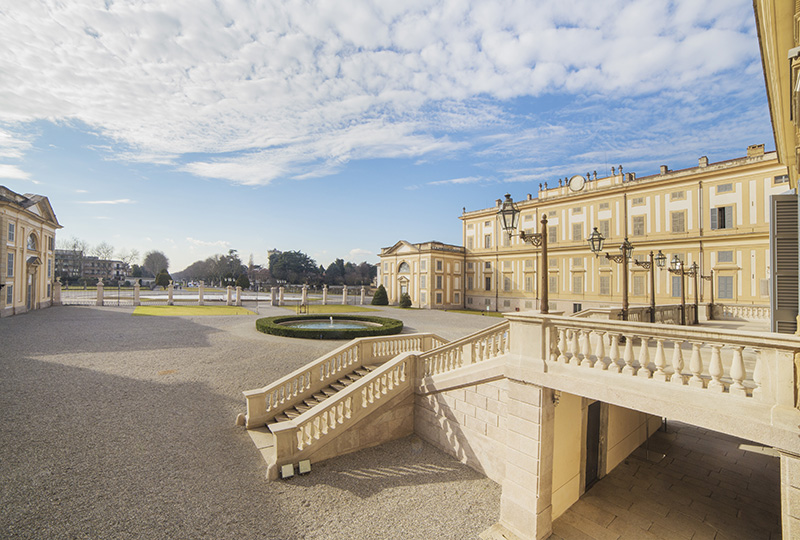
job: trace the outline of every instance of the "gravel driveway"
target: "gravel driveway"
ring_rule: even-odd
[[[309,476],[274,482],[265,481],[266,467],[244,429],[233,425],[237,413],[245,411],[242,391],[264,385],[336,347],[340,342],[295,340],[256,333],[253,316],[205,317],[133,317],[131,308],[56,307],[0,320],[0,534],[5,538],[96,538],[427,539],[473,539],[497,520],[501,487],[418,439],[410,437],[318,464]],[[432,331],[452,340],[501,321],[495,318],[427,311],[404,311],[386,308],[385,315],[403,319],[412,330]],[[287,312],[278,308],[261,308],[261,316]]]

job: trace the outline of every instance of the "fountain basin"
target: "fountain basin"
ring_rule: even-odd
[[[390,318],[366,316],[346,315],[290,315],[257,319],[256,324],[257,330],[268,334],[295,338],[316,339],[337,339],[341,340],[354,338],[398,334],[404,329],[402,321]]]

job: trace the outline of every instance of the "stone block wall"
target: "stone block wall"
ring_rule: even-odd
[[[440,392],[416,396],[415,421],[414,430],[420,437],[495,481],[501,483],[505,474],[504,456],[507,432],[507,379],[452,389]]]
[[[800,538],[800,456],[781,452],[780,457],[781,491],[782,525],[783,538]]]

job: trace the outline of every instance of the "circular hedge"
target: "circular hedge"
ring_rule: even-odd
[[[261,318],[256,320],[256,329],[261,332],[273,335],[296,338],[313,339],[329,339],[348,340],[356,338],[398,334],[403,330],[403,321],[382,317],[347,315],[321,315],[295,315]],[[282,323],[312,320],[330,320],[331,316],[334,320],[355,321],[375,324],[376,326],[348,329],[339,329],[301,328],[283,325]]]

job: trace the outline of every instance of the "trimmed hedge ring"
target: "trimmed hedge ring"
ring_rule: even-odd
[[[256,329],[261,332],[273,335],[296,338],[313,339],[329,339],[348,340],[356,338],[399,334],[403,328],[403,321],[382,317],[347,315],[290,315],[256,319]],[[311,320],[328,320],[332,317],[335,320],[355,321],[375,324],[377,326],[349,329],[301,328],[283,325],[281,323]]]

